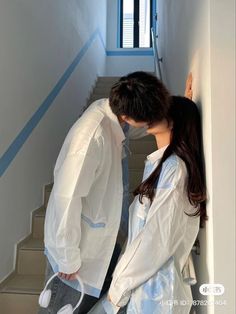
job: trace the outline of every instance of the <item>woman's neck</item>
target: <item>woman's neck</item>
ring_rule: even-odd
[[[165,132],[167,133],[156,134],[155,137],[158,149],[159,149],[166,146],[170,144],[171,132]]]

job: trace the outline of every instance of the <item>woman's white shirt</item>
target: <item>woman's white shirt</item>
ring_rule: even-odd
[[[182,277],[181,272],[186,262],[199,230],[199,217],[189,217],[185,213],[194,213],[196,210],[189,202],[186,191],[187,170],[184,162],[177,156],[173,154],[164,162],[162,168],[154,199],[152,205],[145,197],[142,204],[140,203],[138,197],[136,197],[130,207],[129,236],[127,247],[114,272],[109,294],[113,304],[117,306],[125,306],[137,289],[139,287],[158,273],[160,269],[170,264],[170,259],[173,260],[176,278],[178,281],[178,291],[174,291],[173,297],[180,299],[184,297],[190,302],[192,297],[190,287],[185,284]],[[156,168],[166,148],[164,146],[147,157],[144,174],[144,180]],[[143,219],[143,225],[139,224]]]

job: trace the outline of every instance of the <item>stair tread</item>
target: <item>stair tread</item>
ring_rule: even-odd
[[[46,212],[45,207],[43,206],[41,207],[35,211],[35,216],[40,217],[44,217]]]
[[[156,141],[154,136],[146,135],[146,136],[136,139],[130,139],[130,141],[135,142],[140,142],[138,141],[145,142],[152,142],[156,144]]]
[[[45,186],[45,191],[51,191],[53,186],[53,183],[49,183],[49,184]]]
[[[44,243],[43,239],[31,238],[26,242],[25,242],[21,248],[19,249],[22,250],[44,250]]]
[[[104,80],[117,80],[121,78],[117,76],[98,76],[98,79],[99,81]]]
[[[143,173],[143,169],[139,168],[129,168],[129,173],[132,174],[138,174],[142,175]]]
[[[2,287],[1,293],[10,293],[29,294],[38,294],[42,291],[44,284],[44,275],[24,275],[16,274],[13,278],[9,280],[3,288]]]

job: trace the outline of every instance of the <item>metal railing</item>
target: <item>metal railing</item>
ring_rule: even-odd
[[[159,57],[158,49],[157,47],[156,38],[157,38],[154,32],[154,31],[153,27],[151,30],[152,44],[154,56],[155,68],[155,72],[157,77],[162,81],[162,73],[160,63],[162,62],[162,58]]]

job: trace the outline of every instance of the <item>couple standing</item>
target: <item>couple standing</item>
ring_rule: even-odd
[[[39,313],[55,313],[68,303],[75,307],[80,295],[80,286],[76,278],[78,274],[84,283],[85,296],[81,305],[73,313],[120,313],[141,314],[190,313],[192,298],[190,286],[184,283],[181,273],[185,265],[199,230],[199,223],[207,218],[205,205],[206,193],[202,155],[201,130],[200,116],[196,105],[190,99],[175,96],[171,97],[165,87],[156,77],[144,72],[135,72],[121,78],[112,88],[109,98],[96,101],[88,108],[70,130],[61,149],[54,171],[54,184],[47,208],[45,226],[45,252],[48,261],[46,279],[50,278],[55,271],[60,273],[51,283],[52,295],[48,309],[40,309]],[[126,138],[134,132],[135,128],[146,128],[146,133],[155,136],[158,149],[148,156],[145,165],[143,180],[134,192],[135,197],[129,209],[129,217],[128,240],[125,248],[117,264],[119,252],[116,244],[118,231],[125,233],[127,212],[127,185],[124,179],[127,168],[127,158],[123,159]],[[106,274],[113,273],[109,289],[106,294]],[[97,298],[103,295],[102,299],[96,305]]]

